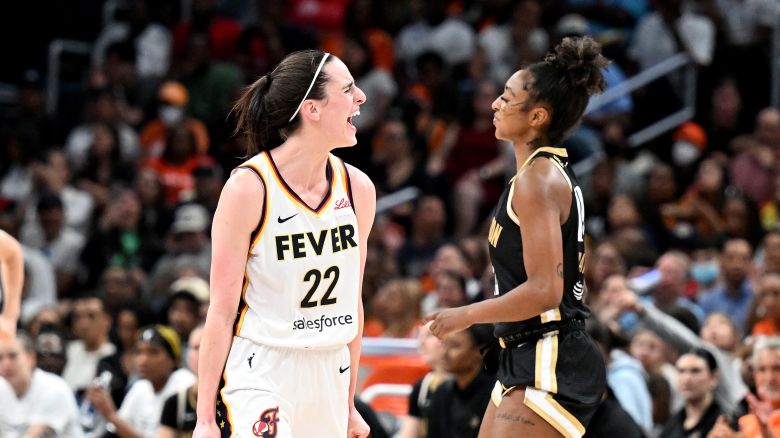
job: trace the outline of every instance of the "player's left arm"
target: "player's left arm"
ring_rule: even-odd
[[[463,330],[476,323],[491,323],[527,320],[560,305],[563,294],[563,256],[561,226],[568,214],[572,196],[568,185],[550,161],[540,159],[515,179],[512,206],[518,217],[523,248],[522,257],[528,280],[501,296],[469,305],[443,310],[427,317],[432,321],[431,332],[442,340],[449,333]]]
[[[2,289],[5,294],[3,297],[4,304],[0,318],[0,338],[5,337],[15,338],[17,322],[19,317],[21,303],[24,278],[24,264],[22,248],[19,242],[13,237],[4,231],[0,230],[0,273],[2,281]]]
[[[364,320],[362,293],[363,278],[366,260],[368,238],[374,221],[376,209],[376,191],[374,185],[367,175],[353,166],[347,165],[351,182],[353,199],[358,225],[360,260],[360,275],[359,280],[360,288],[358,292],[358,330],[356,338],[348,344],[350,352],[350,370],[349,403],[350,412],[355,410],[354,402],[359,364]]]

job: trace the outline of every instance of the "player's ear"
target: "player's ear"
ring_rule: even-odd
[[[321,114],[321,109],[316,101],[311,99],[307,99],[303,104],[300,113],[311,120],[320,120]]]
[[[530,119],[529,124],[535,128],[539,128],[547,124],[550,118],[550,113],[545,107],[539,106],[532,109],[529,115]]]

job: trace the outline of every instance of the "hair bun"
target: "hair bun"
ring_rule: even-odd
[[[588,95],[599,94],[604,91],[606,84],[601,70],[611,62],[601,54],[601,46],[591,38],[587,37],[564,38],[560,44],[555,47],[554,52],[546,55],[543,61],[565,72],[572,84],[585,89]]]

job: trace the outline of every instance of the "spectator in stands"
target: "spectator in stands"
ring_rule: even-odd
[[[498,87],[494,83],[487,81],[477,83],[469,99],[467,110],[463,112],[460,122],[452,126],[443,144],[429,155],[428,169],[434,166],[441,169],[448,185],[454,189],[450,202],[458,207],[453,211],[455,237],[463,237],[475,231],[475,228],[483,223],[487,214],[487,210],[497,202],[504,187],[505,181],[504,175],[508,165],[504,153],[505,143],[496,139],[494,133],[493,118],[494,114],[490,106],[494,96],[500,94]]]
[[[471,265],[470,255],[464,249],[461,240],[457,243],[446,243],[439,248],[430,264],[426,277],[424,277],[424,288],[426,292],[431,292],[439,282],[437,278],[440,274],[446,271],[454,272],[463,277],[465,284],[464,290],[467,296],[467,301],[474,301],[482,291]],[[481,248],[483,251],[487,248]],[[428,279],[428,284],[425,283]]]
[[[752,335],[766,335],[775,336],[780,335],[780,273],[772,272],[762,274],[757,283],[756,294],[756,299],[758,303],[759,314],[761,318],[752,328]]]
[[[189,92],[181,83],[174,81],[166,81],[159,88],[157,99],[157,118],[150,121],[142,128],[140,138],[141,151],[144,159],[157,158],[164,155],[171,131],[179,127],[185,127],[191,134],[195,144],[194,152],[198,154],[205,154],[209,152],[210,142],[208,132],[205,125],[199,120],[188,115],[187,108],[189,101]]]
[[[760,215],[762,224],[765,231],[769,231],[776,228],[780,227],[780,176],[776,174],[773,183],[773,194],[771,198],[760,206]]]
[[[492,23],[479,30],[477,37],[477,53],[485,57],[485,70],[486,78],[496,83],[504,83],[511,75],[515,71],[525,64],[539,61],[551,45],[549,41],[550,38],[542,23],[543,5],[538,0],[525,0],[516,3],[513,7],[510,19],[502,23]]]
[[[155,438],[175,438],[184,433],[190,433],[194,431],[196,422],[197,390],[197,385],[195,384],[186,388],[182,388],[176,393],[169,396],[164,402],[161,415],[160,427]],[[199,349],[202,337],[202,326],[197,326],[190,332],[186,357],[186,367],[197,377]]]
[[[671,362],[673,358],[673,353],[670,345],[666,342],[654,332],[645,327],[641,327],[636,330],[631,339],[629,350],[631,355],[635,358],[640,361],[648,375],[655,374],[661,375],[672,391],[671,399],[672,403],[671,409],[676,411],[682,404],[678,394],[675,393],[677,373]],[[658,423],[657,418],[656,405],[653,409],[654,423]],[[663,413],[667,416],[671,411]],[[651,390],[651,397],[655,398],[653,395]]]
[[[195,168],[193,174],[195,181],[195,195],[194,202],[203,206],[207,209],[212,217],[216,209],[219,197],[225,182],[225,173],[217,163],[211,163],[209,164],[202,164]]]
[[[682,355],[676,362],[678,376],[677,389],[686,405],[668,420],[663,429],[661,436],[671,438],[684,438],[692,436],[699,436],[704,437],[713,427],[716,421],[723,411],[714,398],[714,391],[720,378],[716,360],[710,352],[704,349],[695,349]]]
[[[726,76],[718,79],[709,95],[703,94],[704,102],[698,105],[704,109],[696,111],[702,125],[706,129],[710,152],[720,155],[721,161],[725,161],[723,154],[732,155],[729,143],[739,134],[744,133],[746,114],[741,94],[733,77]]]
[[[598,306],[596,299],[602,288],[605,280],[612,275],[625,275],[626,271],[625,261],[612,243],[608,241],[604,241],[597,245],[591,254],[591,256],[586,258],[586,262],[585,277],[589,292],[586,297],[590,306]]]
[[[219,13],[217,0],[197,0],[190,3],[191,9],[186,16],[189,20],[178,23],[173,30],[173,42],[174,56],[187,56],[190,48],[187,44],[190,37],[197,32],[205,35],[208,49],[214,59],[229,60],[234,54],[237,42],[241,32],[241,24],[234,20]]]
[[[727,314],[716,312],[709,315],[702,326],[701,331],[701,335],[702,339],[714,345],[723,351],[734,355],[740,343],[742,333],[737,327],[732,319]]]
[[[127,8],[124,20],[110,20],[108,25],[103,28],[94,45],[92,56],[93,65],[102,66],[105,62],[107,48],[118,42],[127,42],[133,47],[136,54],[135,64],[138,76],[145,80],[153,80],[165,76],[168,72],[171,60],[171,47],[172,39],[170,30],[163,25],[151,21],[148,9],[152,2],[145,0],[123,2],[122,5]]]
[[[188,107],[189,113],[194,117],[204,122],[212,133],[224,124],[225,115],[229,113],[236,92],[243,82],[243,74],[235,65],[213,60],[220,55],[216,52],[213,59],[210,47],[212,37],[204,32],[193,29],[186,39],[186,47],[183,57],[176,67],[175,76],[188,89],[190,97]],[[205,0],[210,2],[214,0]]]
[[[724,222],[724,227],[721,231],[723,236],[733,238],[741,238],[746,240],[754,247],[759,245],[764,233],[761,224],[757,205],[753,199],[732,187],[726,190],[726,197],[721,212]]]
[[[112,329],[112,340],[117,348],[114,354],[99,360],[97,374],[99,375],[107,370],[112,376],[109,388],[110,394],[115,406],[120,406],[124,398],[129,380],[135,381],[139,374],[136,364],[134,349],[139,330],[152,320],[150,313],[140,303],[136,302],[128,305],[118,312],[114,318],[115,323]]]
[[[174,207],[184,202],[192,201],[195,195],[195,185],[194,170],[201,166],[213,164],[213,158],[198,151],[196,136],[191,128],[183,124],[168,130],[162,154],[158,157],[153,157],[146,162],[145,166],[154,170],[160,175],[166,200],[169,207]]]
[[[39,310],[31,319],[25,328],[30,337],[37,337],[44,327],[55,327],[64,330],[64,327],[61,315],[58,308],[51,306],[53,307],[45,307]]]
[[[415,61],[420,54],[430,50],[435,52],[443,58],[448,67],[453,68],[466,64],[473,54],[475,49],[475,33],[468,25],[460,19],[447,14],[447,2],[443,0],[431,0],[423,3],[422,17],[418,20],[403,27],[396,38],[396,54],[399,60],[405,63],[408,70],[411,71]]]
[[[110,200],[109,189],[116,184],[128,185],[135,178],[136,168],[135,163],[124,162],[120,155],[117,132],[113,127],[106,123],[99,122],[92,125],[94,142],[89,146],[87,161],[85,165],[75,178],[77,187],[92,196],[95,206],[95,210],[102,211]]]
[[[771,231],[766,234],[762,242],[763,262],[760,268],[765,273],[771,272],[780,273],[780,228]]]
[[[640,362],[618,347],[621,342],[620,336],[616,334],[598,317],[591,317],[587,322],[587,330],[599,347],[607,365],[607,386],[604,397],[589,426],[586,437],[609,437],[613,436],[632,437],[643,437],[644,433],[652,428],[652,413],[651,398],[646,382],[646,374]],[[618,276],[613,276],[606,283],[623,278]]]
[[[82,254],[82,264],[86,271],[87,277],[85,287],[89,288],[96,287],[107,266],[118,267],[124,269],[139,269],[150,270],[163,252],[163,244],[158,240],[154,232],[145,227],[143,220],[145,213],[142,209],[141,202],[137,193],[131,189],[121,188],[113,190],[111,199],[99,218],[86,247]]]
[[[743,333],[745,329],[745,324],[749,307],[754,295],[749,277],[751,273],[752,249],[750,244],[743,239],[730,239],[724,244],[720,259],[720,265],[722,273],[722,283],[699,298],[698,302],[704,312],[708,315],[718,312],[728,315]]]
[[[202,278],[207,276],[211,261],[211,244],[207,233],[210,228],[211,217],[205,208],[197,204],[185,204],[176,210],[174,220],[170,228],[166,251],[165,255],[160,258],[152,271],[149,282],[153,291],[166,290],[175,279],[177,269],[184,267],[190,267],[195,268]]]
[[[4,134],[3,139],[8,148],[0,153],[0,175],[6,171],[7,181],[4,177],[0,185],[0,194],[15,200],[23,200],[30,189],[29,171],[24,170],[30,159],[37,158],[48,148],[60,143],[62,120],[47,111],[47,88],[46,77],[43,72],[35,68],[25,68],[16,81],[18,95],[14,102],[9,102],[11,107],[0,122]]]
[[[756,118],[753,134],[733,140],[736,145],[744,144],[744,149],[730,162],[730,176],[735,186],[745,192],[757,203],[763,203],[772,198],[774,189],[773,184],[777,166],[780,161],[780,110],[770,107],[760,111]]]
[[[84,237],[70,228],[65,227],[64,205],[59,195],[53,194],[45,194],[38,199],[37,214],[39,224],[43,232],[43,237],[40,242],[30,241],[26,243],[41,250],[50,261],[55,271],[56,276],[57,292],[59,297],[69,297],[76,283],[79,259],[85,243]]]
[[[426,182],[424,170],[416,151],[415,151],[407,129],[403,122],[397,119],[390,118],[379,125],[372,141],[372,161],[375,168],[377,191],[379,196],[412,186],[423,190]]]
[[[90,148],[95,142],[92,124],[97,123],[108,123],[118,134],[120,155],[125,162],[135,163],[139,156],[139,141],[137,132],[122,119],[116,98],[110,90],[104,88],[90,91],[86,103],[86,116],[83,122],[71,130],[67,137],[64,150],[74,173],[78,175],[87,164]]]
[[[371,313],[381,326],[381,331],[374,336],[401,338],[416,338],[421,319],[421,293],[419,281],[415,279],[395,279],[386,283],[379,289],[371,302],[372,309]]]
[[[394,41],[385,24],[387,20],[383,14],[384,4],[367,0],[349,0],[345,6],[343,22],[341,31],[323,36],[321,45],[324,50],[339,57],[344,53],[346,40],[345,36],[363,40],[367,43],[369,60],[373,67],[392,73],[395,64]]]
[[[105,51],[105,61],[103,65],[93,67],[87,80],[87,86],[91,89],[100,89],[105,88],[115,95],[117,100],[119,119],[136,129],[145,119],[144,109],[150,100],[151,89],[156,86],[157,78],[148,76],[140,77],[137,66],[138,51],[147,48],[137,48],[130,42],[118,42],[110,45]],[[166,70],[170,62],[165,62]]]
[[[689,54],[694,62],[699,65],[709,65],[712,60],[715,42],[715,29],[711,20],[705,16],[694,13],[684,9],[682,0],[663,0],[653,4],[655,10],[644,15],[639,19],[628,50],[629,56],[636,61],[643,70],[652,66],[679,52],[685,52]]]
[[[465,277],[456,271],[444,270],[437,273],[434,278],[434,290],[428,294],[422,304],[423,312],[426,315],[439,310],[458,307],[465,305],[469,303],[469,298],[466,292],[467,283]]]
[[[97,387],[91,387],[87,390],[86,397],[107,421],[113,425],[117,435],[121,437],[134,436],[155,437],[159,426],[164,403],[170,396],[188,388],[195,383],[195,376],[188,370],[179,368],[181,349],[180,341],[174,330],[167,326],[155,325],[144,328],[137,337],[135,348],[135,359],[140,379],[131,385],[118,411],[107,390]]]
[[[264,1],[255,4],[255,14],[253,22],[245,26],[237,44],[236,62],[246,72],[248,77],[258,77],[267,73],[289,53],[299,50],[309,49],[317,46],[317,39],[316,30],[295,22],[288,17],[287,12],[288,2]]]
[[[659,283],[652,291],[647,301],[653,304],[659,309],[666,312],[670,311],[675,307],[681,307],[686,309],[695,315],[700,324],[705,318],[705,313],[698,305],[684,296],[684,292],[688,279],[690,267],[690,260],[687,255],[679,251],[674,250],[666,253],[661,256],[656,264],[656,268],[660,272],[661,278]]]
[[[137,303],[141,298],[141,288],[139,274],[130,269],[126,269],[118,266],[109,266],[103,271],[101,275],[98,289],[102,291],[105,305],[111,315],[116,315],[120,310]]]
[[[99,296],[80,296],[74,300],[71,315],[71,330],[75,338],[68,344],[66,352],[67,362],[62,376],[75,393],[80,394],[86,389],[97,375],[98,362],[103,358],[110,356],[116,352],[116,347],[109,340],[109,331],[112,325],[112,320],[105,307],[104,302]]]
[[[194,276],[186,276],[178,279],[171,284],[169,291],[170,295],[166,306],[167,322],[177,333],[181,339],[189,339],[193,329],[205,319],[206,311],[209,301],[209,287],[208,282],[200,277]]]
[[[494,341],[492,333],[492,325],[476,324],[465,330],[449,334],[443,341],[442,369],[451,374],[452,378],[437,387],[431,398],[426,417],[428,428],[428,437],[477,437],[496,377],[485,371],[482,364],[481,347]]]
[[[657,232],[647,223],[634,199],[625,194],[616,194],[611,199],[607,208],[606,215],[606,231],[611,234],[618,233],[622,231],[632,231],[642,235],[657,248],[659,248],[659,241],[657,238]]]
[[[776,436],[780,433],[780,384],[780,340],[775,336],[759,339],[753,349],[752,359],[753,363],[753,376],[755,380],[757,395],[748,394],[747,398],[750,409],[749,413],[739,418],[738,434],[731,426],[723,416],[719,420],[708,438],[756,438]]]
[[[418,199],[412,219],[412,227],[411,234],[397,254],[397,259],[403,274],[416,277],[422,276],[439,247],[445,243],[445,227],[447,219],[444,202],[439,197],[427,195]]]
[[[0,435],[7,437],[41,438],[54,435],[78,438],[83,436],[79,421],[79,413],[74,396],[63,379],[55,375],[36,368],[36,356],[33,341],[26,333],[18,332],[16,338],[6,339],[0,338],[0,410]]]
[[[35,338],[34,342],[35,344],[36,364],[39,369],[62,377],[62,375],[67,362],[66,353],[66,348],[67,338],[65,332],[60,327],[47,325],[43,327],[39,334]]]
[[[408,415],[404,418],[399,438],[428,438],[428,410],[433,395],[439,385],[449,377],[447,372],[443,370],[443,343],[431,333],[428,325],[423,325],[418,332],[418,353],[422,361],[430,367],[431,371],[413,385],[408,401]]]
[[[620,313],[629,310],[637,312],[643,327],[670,346],[674,354],[681,355],[693,349],[705,349],[715,358],[720,377],[715,392],[715,398],[720,407],[726,411],[730,411],[741,402],[747,390],[740,378],[740,365],[733,355],[736,340],[739,336],[733,323],[726,317],[726,323],[721,322],[725,315],[714,313],[706,320],[701,332],[701,337],[678,316],[672,316],[660,311],[652,305],[642,303],[635,293],[629,290],[624,285],[612,295],[610,302],[611,311]],[[672,376],[667,367],[661,374]],[[671,388],[677,388],[676,383],[671,380]],[[649,353],[643,352],[648,358],[652,357]]]
[[[21,205],[27,205],[24,214],[24,223],[20,231],[20,240],[32,246],[39,246],[43,239],[43,231],[37,222],[37,203],[40,197],[47,193],[58,195],[63,202],[64,226],[84,238],[89,234],[95,203],[89,193],[73,186],[71,182],[72,178],[71,166],[65,154],[57,149],[47,152],[42,162],[37,162],[32,166],[33,178],[35,190]]]
[[[154,240],[162,241],[172,221],[172,208],[168,207],[166,202],[162,179],[159,173],[153,169],[149,168],[142,168],[138,173],[133,190],[137,192],[141,202],[141,209],[142,213],[141,224],[142,228],[152,235]]]
[[[711,241],[718,237],[720,231],[725,227],[721,213],[725,199],[725,190],[728,185],[727,175],[721,163],[716,158],[706,158],[699,163],[694,180],[688,187],[683,195],[678,201],[664,205],[661,210],[665,221],[675,227],[685,225],[689,231],[692,226],[696,240],[704,242]]]

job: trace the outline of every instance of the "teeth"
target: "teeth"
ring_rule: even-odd
[[[358,109],[357,111],[350,116],[350,117],[354,117],[360,115],[360,111]]]

